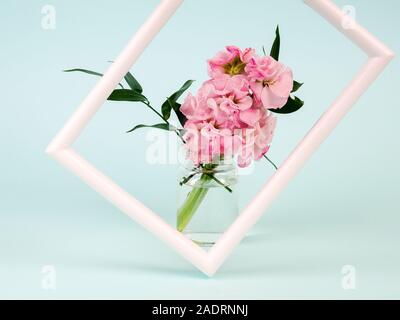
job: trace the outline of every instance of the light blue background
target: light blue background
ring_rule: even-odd
[[[84,67],[104,71],[151,12],[158,1],[101,0],[79,1],[2,0],[0,4],[1,125],[0,130],[1,159],[0,200],[0,298],[211,298],[400,298],[399,169],[399,63],[396,59],[371,88],[268,211],[247,239],[239,246],[214,278],[208,279],[161,242],[133,222],[44,153],[44,149],[96,82],[96,78],[79,74],[64,74],[60,70],[72,67]],[[163,99],[189,78],[198,79],[197,85],[206,79],[205,61],[225,45],[252,46],[258,49],[272,43],[276,24],[280,23],[282,38],[282,61],[293,68],[297,80],[306,82],[299,95],[307,102],[304,109],[295,115],[280,117],[270,156],[280,164],[301,138],[351,79],[366,59],[363,53],[300,1],[261,1],[187,0],[132,69],[155,105],[159,105]],[[146,132],[129,135],[122,133],[137,123],[157,121],[141,104],[107,104],[97,114],[75,146],[84,156],[172,224],[174,219],[176,166],[150,166],[145,160]],[[399,52],[399,2],[395,0],[347,1],[336,1],[340,6],[350,4],[356,8],[357,19],[395,51]],[[241,205],[245,204],[274,172],[263,162],[256,165],[256,174],[243,177],[241,184]],[[46,4],[54,5],[57,12],[56,30],[41,29],[41,7]],[[43,291],[41,268],[52,264],[57,270],[57,290]],[[345,264],[356,267],[356,290],[343,290],[341,269]]]

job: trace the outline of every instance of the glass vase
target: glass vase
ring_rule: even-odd
[[[194,242],[203,247],[209,247],[213,245],[221,235],[234,221],[238,215],[238,207],[237,194],[235,189],[237,182],[237,171],[236,166],[232,163],[221,162],[217,164],[208,164],[196,166],[189,162],[183,165],[180,170],[178,199],[177,222],[177,230],[181,232]]]

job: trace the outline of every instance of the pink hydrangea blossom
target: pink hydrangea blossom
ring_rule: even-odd
[[[251,111],[254,104],[249,82],[244,77],[240,76],[230,77],[226,75],[222,75],[217,78],[205,82],[199,90],[195,98],[190,94],[187,96],[180,110],[190,121],[213,121],[217,127],[230,129],[243,128],[247,126],[246,122],[254,122],[258,120],[250,117],[254,112]]]
[[[239,166],[248,166],[253,158],[258,160],[269,148],[275,126],[274,118],[271,113],[260,104],[255,103],[249,81],[241,75],[231,77],[226,75],[221,75],[205,82],[194,97],[190,93],[181,107],[181,111],[187,118],[184,137],[189,158],[197,164],[202,163],[208,163],[214,161],[222,156],[227,157],[232,157],[239,154],[238,159]]]

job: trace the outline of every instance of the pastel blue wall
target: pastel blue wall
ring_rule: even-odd
[[[214,279],[206,279],[172,251],[139,227],[84,184],[44,154],[45,147],[98,80],[86,75],[61,73],[64,68],[85,67],[103,72],[150,13],[158,1],[149,1],[3,0],[0,4],[0,71],[2,125],[0,129],[1,159],[0,200],[0,297],[63,298],[280,298],[388,298],[399,297],[400,274],[399,225],[399,137],[398,121],[400,110],[397,95],[399,84],[399,63],[396,59],[353,109],[332,135],[263,217],[253,232],[234,253]],[[305,83],[300,95],[306,102],[304,109],[295,115],[280,117],[270,156],[280,164],[311,126],[351,79],[366,59],[363,53],[300,1],[287,0],[270,2],[261,0],[239,1],[187,0],[132,69],[155,105],[159,105],[163,99],[189,78],[198,80],[196,86],[207,78],[205,60],[227,44],[259,48],[272,44],[275,26],[280,23],[282,38],[282,61],[293,68],[296,78]],[[156,121],[142,105],[106,103],[74,145],[83,155],[169,222],[174,220],[176,165],[152,166],[146,162],[146,131],[127,136],[124,131],[139,123]],[[358,20],[398,53],[400,48],[398,37],[400,3],[395,0],[347,1],[337,0],[338,5],[351,5],[355,7]],[[255,174],[243,177],[241,183],[241,205],[246,204],[273,172],[272,168],[263,162],[256,165]],[[341,288],[341,267],[346,264],[355,265],[359,279],[356,290],[346,291]],[[43,265],[55,265],[57,272],[57,291],[47,291],[40,287]],[[43,30],[41,26],[41,8],[47,4],[54,5],[57,14],[55,30]]]

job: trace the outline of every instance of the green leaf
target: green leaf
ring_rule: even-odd
[[[296,81],[295,82],[294,80],[293,85],[292,93],[297,91],[302,87],[304,83],[300,83]]]
[[[88,74],[102,77],[103,75],[103,74],[93,71],[89,70],[76,68],[77,69],[73,69],[63,70],[63,72],[80,72]]]
[[[173,109],[178,118],[179,121],[182,126],[184,126],[187,121],[187,119],[185,115],[180,111],[181,104],[177,103],[173,104]]]
[[[140,84],[133,75],[129,72],[125,75],[125,77],[124,78],[127,83],[131,89],[140,93],[144,92]],[[109,63],[114,63],[114,61],[110,60]]]
[[[166,121],[167,120],[170,118],[172,109],[173,109],[173,102],[172,104],[168,97],[167,100],[163,103],[161,108],[163,117]]]
[[[264,46],[263,45],[262,49],[264,56],[267,56],[266,50]]]
[[[279,109],[269,109],[271,112],[279,114],[288,114],[293,113],[297,111],[303,107],[304,103],[304,102],[297,97],[293,97],[295,98],[289,97],[288,101],[286,104],[286,105]]]
[[[170,124],[165,123],[161,123],[159,124],[151,125],[147,125],[141,124],[136,126],[132,129],[126,132],[129,133],[130,133],[138,129],[145,128],[154,128],[169,131],[174,131],[179,130],[175,127],[170,125]]]
[[[112,92],[112,93],[108,98],[109,101],[121,101],[140,102],[146,102],[147,98],[143,95],[133,90],[127,89],[117,89]]]
[[[274,59],[278,61],[279,60],[280,48],[280,37],[279,26],[278,24],[276,31],[276,37],[274,41],[273,46],[272,45],[270,56],[274,58]]]
[[[163,104],[161,108],[164,119],[167,120],[169,119],[171,115],[171,111],[174,110],[181,124],[182,124],[183,126],[187,119],[186,118],[181,112],[180,110],[180,106],[181,106],[177,101],[183,94],[184,92],[190,88],[190,87],[194,82],[194,80],[189,80],[184,83],[184,84],[180,89],[169,97],[167,99]]]
[[[80,72],[85,73],[91,75],[102,77],[104,76],[102,75],[104,74],[93,71],[85,69],[76,68],[74,69],[63,70],[63,72],[68,72],[66,73],[73,72]],[[123,89],[124,88],[122,84],[121,83],[117,84]]]
[[[181,125],[184,126],[187,120],[186,116],[180,111],[181,104],[180,104],[176,102],[172,102],[168,97],[167,99],[162,106],[162,111],[164,119],[167,120],[170,118],[171,112],[173,110],[177,116],[178,119]]]
[[[131,89],[139,93],[142,93],[143,91],[143,89],[139,82],[136,79],[129,71],[124,78],[125,78],[125,80]]]
[[[178,99],[182,96],[185,91],[189,89],[191,85],[196,81],[192,80],[189,80],[184,83],[184,84],[180,89],[168,98],[170,100],[173,102],[177,102]]]

